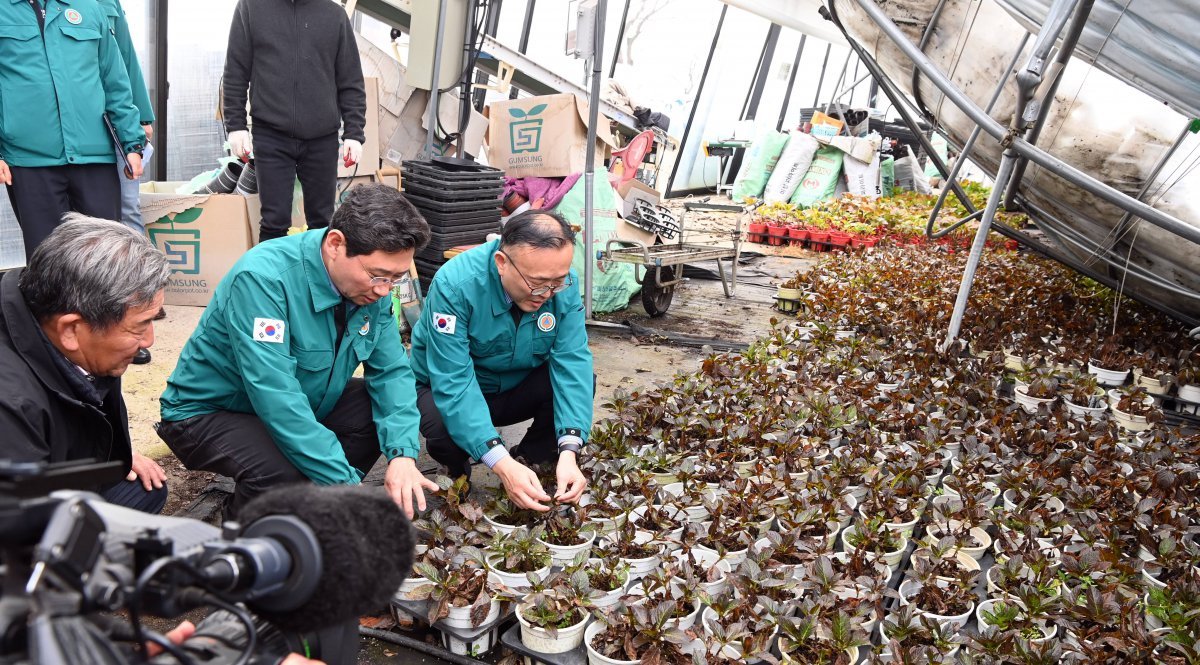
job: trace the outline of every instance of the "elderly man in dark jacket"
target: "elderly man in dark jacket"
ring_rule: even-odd
[[[96,490],[109,502],[151,513],[160,512],[166,500],[165,473],[156,463],[132,450],[120,379],[138,351],[154,344],[153,323],[162,308],[169,269],[165,257],[142,235],[119,223],[71,214],[34,252],[26,268],[9,271],[0,280],[0,387],[0,459],[21,462],[59,462],[84,459],[124,462],[128,473],[126,480]]]
[[[235,157],[247,158],[253,155],[261,206],[260,241],[283,237],[290,226],[294,182],[298,177],[303,190],[305,215],[309,229],[327,227],[333,212],[339,151],[338,130],[343,123],[341,159],[349,167],[361,158],[365,124],[366,94],[357,45],[348,17],[340,4],[325,0],[239,0],[232,20],[223,78],[223,111],[230,147]],[[253,144],[247,122],[246,106],[248,89],[253,123]]]

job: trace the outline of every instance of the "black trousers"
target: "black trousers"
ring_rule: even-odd
[[[484,396],[487,403],[492,423],[498,427],[520,423],[532,418],[533,422],[519,445],[519,453],[531,463],[549,462],[557,458],[557,440],[554,423],[553,396],[548,365],[543,365],[530,373],[520,384],[508,391]],[[426,450],[433,459],[448,467],[452,476],[469,475],[470,455],[453,441],[435,404],[431,387],[417,384],[417,402],[421,417],[421,433],[426,438]]]
[[[179,421],[161,422],[157,427],[158,434],[188,469],[214,472],[231,477],[235,480],[235,491],[232,502],[226,506],[226,518],[234,518],[246,502],[273,487],[307,481],[307,477],[287,460],[258,416],[244,413],[216,412]],[[373,419],[370,399],[363,379],[351,378],[332,411],[321,423],[336,435],[351,465],[366,475],[381,455]]]
[[[168,488],[165,482],[161,488],[146,490],[139,479],[134,481],[123,480],[98,492],[109,503],[151,514],[159,514],[167,501],[168,495]]]
[[[292,205],[295,179],[299,179],[303,192],[304,212],[308,229],[328,227],[334,208],[339,143],[337,133],[314,139],[297,139],[265,126],[255,125],[253,139],[255,166],[261,209],[260,242],[285,236],[291,225]]]
[[[89,216],[116,221],[121,221],[121,196],[120,183],[112,163],[40,167],[25,167],[11,166],[12,184],[7,186],[8,195],[22,232],[27,260],[39,244],[60,224],[65,213],[75,211]]]

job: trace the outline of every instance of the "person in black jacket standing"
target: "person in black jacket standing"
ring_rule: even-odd
[[[0,281],[0,388],[0,458],[16,462],[59,462],[88,459],[124,462],[127,478],[108,487],[95,488],[108,502],[151,513],[160,512],[167,498],[165,474],[156,462],[132,450],[120,380],[137,351],[154,343],[153,321],[159,318],[170,269],[164,256],[144,236],[119,223],[70,213],[33,253],[26,267],[8,271]]]
[[[338,129],[342,124],[341,158],[346,165],[356,164],[361,157],[366,105],[363,76],[353,29],[342,7],[329,0],[239,0],[232,21],[223,78],[223,111],[231,152],[243,160],[253,155],[261,205],[260,242],[284,236],[291,224],[291,206],[294,180],[299,177],[304,196],[304,209],[308,228],[326,228],[333,213],[339,152]],[[253,125],[253,144],[247,123],[246,106],[248,89]]]

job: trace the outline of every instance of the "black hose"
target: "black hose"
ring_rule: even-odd
[[[477,665],[483,661],[453,653],[441,647],[389,631],[369,628],[359,625],[359,635],[370,637],[418,651],[442,660],[459,665]]]

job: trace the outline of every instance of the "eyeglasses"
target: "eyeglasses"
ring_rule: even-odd
[[[369,277],[369,281],[372,287],[386,285],[390,288],[398,287],[408,280],[408,275],[397,279],[391,279],[386,277],[374,276],[362,261],[356,257],[355,258]]]
[[[539,296],[547,293],[556,294],[561,292],[573,285],[573,279],[569,273],[562,281],[555,284],[536,286],[532,285],[516,265],[511,256],[502,250],[499,251],[507,258],[509,263],[522,279],[530,290],[530,294],[534,296]]]

